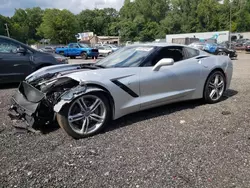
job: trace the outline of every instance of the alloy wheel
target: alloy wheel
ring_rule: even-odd
[[[208,86],[209,90],[209,96],[211,100],[216,101],[223,95],[225,85],[223,76],[219,74],[215,74],[211,80],[210,81]]]
[[[87,135],[92,133],[99,129],[103,124],[105,121],[107,110],[105,105],[101,98],[95,95],[84,95],[72,103],[69,109],[68,114],[68,122],[72,130],[78,134],[83,135]]]

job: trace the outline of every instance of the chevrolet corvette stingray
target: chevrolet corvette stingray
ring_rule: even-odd
[[[29,75],[20,85],[17,91],[11,99],[10,117],[24,121],[31,127],[40,127],[55,121],[71,136],[75,138],[81,138],[90,136],[96,134],[108,125],[109,121],[117,119],[127,114],[175,102],[202,98],[208,103],[215,103],[221,100],[224,92],[229,88],[233,71],[233,67],[231,59],[227,56],[215,56],[194,48],[183,45],[154,43],[125,46],[109,56],[95,63],[76,64],[60,65],[45,67]]]

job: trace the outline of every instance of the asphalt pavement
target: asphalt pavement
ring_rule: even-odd
[[[25,133],[25,134],[16,133],[12,125],[16,123],[9,120],[7,116],[7,110],[9,106],[9,99],[15,90],[13,85],[1,87],[0,96],[0,187],[77,187],[108,187],[161,188],[165,187],[196,188],[248,188],[250,184],[250,82],[250,54],[240,53],[238,60],[234,60],[234,72],[230,90],[226,92],[222,102],[215,104],[203,104],[201,100],[173,104],[129,115],[110,123],[107,129],[102,133],[87,139],[75,140],[70,137],[57,126],[46,128],[44,134]]]

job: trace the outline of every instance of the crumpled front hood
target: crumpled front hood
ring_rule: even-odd
[[[50,76],[52,77],[59,74],[69,74],[75,71],[85,71],[90,69],[83,69],[81,65],[82,64],[63,64],[61,65],[56,65],[52,66],[44,67],[34,72],[28,76],[27,76],[25,80],[28,82],[32,82],[36,80],[44,77],[48,75],[52,75]]]
[[[79,82],[92,83],[96,84],[103,85],[109,84],[112,80],[118,80],[125,79],[128,77],[136,76],[137,78],[139,71],[140,73],[140,67],[125,67],[121,68],[109,68],[99,69],[81,72],[75,72],[64,76],[70,78]]]
[[[137,80],[138,74],[140,70],[140,67],[134,67],[112,68],[98,68],[94,66],[92,67],[91,65],[87,64],[67,64],[65,65],[60,65],[45,67],[33,73],[27,77],[26,78],[26,82],[30,83],[32,85],[36,85],[39,83],[43,83],[47,82],[49,83],[53,80],[64,80],[68,78],[69,78],[76,81],[80,83],[93,84],[97,84],[101,85],[105,87],[105,86],[110,84],[112,80],[123,80],[123,82],[126,82],[126,78],[129,77],[136,77],[135,80]]]

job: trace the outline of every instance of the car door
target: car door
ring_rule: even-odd
[[[33,71],[33,67],[31,63],[32,54],[33,53],[26,49],[22,48],[22,46],[19,44],[7,39],[0,39],[0,81],[1,83],[12,82],[17,82],[21,81],[28,75]],[[17,50],[21,48],[24,50],[25,51],[21,53],[17,53]]]
[[[196,95],[196,89],[200,84],[201,72],[202,68],[201,65],[196,57],[199,55],[199,51],[192,48],[185,48],[181,46],[171,46],[167,47],[161,48],[158,52],[153,55],[155,56],[141,68],[140,79],[140,87],[141,105],[141,109],[144,109],[176,101],[183,100],[191,98]],[[161,67],[158,71],[153,71],[153,66],[163,58],[171,58],[174,60],[174,64],[169,66],[165,66]],[[196,54],[190,54],[190,50],[196,52]]]
[[[82,55],[81,54],[81,50],[79,45],[78,44],[74,44],[73,47],[73,55],[78,56]]]
[[[74,54],[74,44],[69,44],[68,49],[68,56],[73,56]]]

